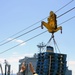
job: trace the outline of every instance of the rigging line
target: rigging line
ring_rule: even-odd
[[[71,1],[59,9],[54,13],[56,13],[68,5],[75,0],[71,0]]]
[[[58,26],[67,22],[74,18],[75,18],[75,16],[72,17],[63,22],[58,25]],[[47,43],[46,46],[47,46],[50,41],[51,41],[52,37],[51,35],[51,37]]]
[[[75,16],[72,17],[63,22],[58,25],[58,26],[69,21],[74,18],[75,18]]]
[[[62,16],[71,11],[74,9],[75,9],[75,7],[72,8],[64,13],[57,17],[58,18]]]
[[[28,29],[38,23],[47,18],[46,16],[45,18],[44,18],[41,20],[33,24],[22,30],[16,33],[5,39],[1,41],[0,42],[1,43],[7,40],[7,39],[12,37]]]
[[[74,9],[75,9],[75,7],[72,8],[64,13],[57,17],[58,18],[69,12]],[[1,46],[13,40],[8,40],[10,41],[7,41],[0,45]],[[18,37],[17,36],[17,38],[18,38]]]
[[[47,47],[48,43],[52,40],[53,36],[52,34],[51,37],[47,43],[46,45]]]
[[[23,42],[10,48],[2,52],[0,52],[0,54],[2,54],[18,46],[34,38],[46,32],[48,31],[46,31],[44,32],[39,34]],[[72,18],[70,19],[69,19],[61,23],[62,24],[72,19],[74,18]],[[60,25],[60,24],[59,23],[59,25]]]
[[[37,27],[36,28],[29,31],[18,36],[12,39],[1,44],[0,45],[1,46],[14,40],[15,39],[20,37],[36,29],[40,27],[41,26]],[[58,26],[62,24],[67,22],[72,19],[75,18],[75,16],[72,17],[65,21],[59,24]],[[49,40],[48,43],[50,42]]]
[[[33,39],[41,35],[46,32],[47,32],[47,30],[37,35],[32,37],[25,41],[12,47],[1,52],[0,53],[1,54],[2,54],[16,47],[20,45]]]
[[[0,42],[1,43],[7,40],[7,39],[12,37],[28,29],[38,23],[47,18],[46,16],[45,18],[44,18],[41,20],[40,20],[37,22],[33,24],[22,30],[16,33],[5,39],[1,41]],[[58,9],[55,13],[56,13],[68,5],[72,2],[75,0],[73,0],[71,1],[62,7]]]
[[[56,45],[54,40],[53,38],[54,46],[55,49],[57,54]]]
[[[59,48],[54,38],[53,37],[54,43],[57,47],[59,51],[59,53],[61,53]]]
[[[22,34],[12,39],[5,42],[1,44],[0,45],[1,46],[10,42],[20,37],[25,35],[26,34],[31,32],[39,28],[41,26],[39,26],[35,28]]]
[[[1,44],[0,45],[1,46],[10,42],[17,38],[18,38],[30,32],[39,28],[40,26],[37,27],[31,30],[20,35],[12,39],[5,42]],[[59,24],[60,25],[74,18],[75,18],[75,16],[72,17],[65,21]],[[58,18],[59,18],[59,17],[58,16]]]

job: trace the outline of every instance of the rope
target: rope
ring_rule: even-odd
[[[1,41],[0,42],[0,43],[6,41],[7,39],[12,37],[28,29],[38,23],[47,18],[46,16],[45,18],[44,18],[41,20],[33,24],[22,30],[16,33],[5,39]],[[75,0],[71,0],[71,1],[67,3],[67,4],[60,8],[54,13],[56,13],[68,5],[74,1]]]
[[[1,44],[0,45],[1,46],[14,40],[20,37],[25,35],[26,34],[31,32],[39,28],[41,26],[39,26],[35,28],[22,34],[12,39],[5,42]]]
[[[57,44],[54,38],[54,37],[53,33],[51,37],[49,40],[46,45],[47,46],[51,41],[53,39],[55,50],[56,50],[56,46],[58,48],[59,52],[60,53],[61,53]],[[56,52],[57,52],[58,51],[56,51]]]
[[[75,9],[75,7],[72,8],[64,13],[57,17],[58,18],[62,16],[71,11],[74,9]]]
[[[61,53],[59,48],[54,38],[53,37],[54,44],[58,47],[56,48],[60,51],[58,52]]]
[[[37,38],[35,37],[39,36],[44,33],[48,31],[45,31],[41,33],[33,37],[32,37],[25,41],[12,47],[1,52],[0,53],[1,54],[2,54],[16,47],[20,45],[33,39],[33,38]]]

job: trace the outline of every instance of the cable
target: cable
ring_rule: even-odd
[[[41,26],[37,27],[29,31],[18,36],[12,39],[5,42],[1,44],[0,45],[1,46],[10,42],[15,39],[20,37],[36,29],[40,27]],[[72,8],[64,13],[57,17],[58,18],[64,15],[74,9],[75,9],[75,7]]]
[[[22,44],[31,40],[36,37],[37,37],[42,34],[46,32],[47,32],[47,30],[43,32],[27,40],[23,42],[12,47],[1,52],[0,53],[1,54],[2,54],[18,46]]]
[[[59,51],[59,53],[61,53],[59,48],[54,38],[53,39],[54,43],[57,47]]]
[[[55,39],[53,37],[54,47],[56,51],[57,54],[56,46]]]
[[[51,41],[54,36],[53,34],[47,43],[46,46],[47,46],[50,41]]]
[[[47,18],[46,16],[45,18],[44,18],[41,20],[33,24],[22,30],[16,33],[5,39],[1,41],[0,42],[1,43],[7,40],[7,39],[12,37],[28,29],[38,23]],[[74,1],[75,0],[72,0],[65,5],[59,9],[54,13],[56,13],[68,5]]]
[[[59,9],[54,13],[56,13],[68,5],[75,0],[71,0],[71,1]]]
[[[38,23],[47,18],[46,16],[45,18],[44,18],[41,20],[33,24],[22,30],[16,33],[5,39],[1,41],[0,42],[1,43],[7,40],[7,39],[12,37],[28,29]]]
[[[75,7],[66,12],[57,17],[58,18],[62,16],[72,10],[75,9]],[[5,52],[17,46],[19,46],[19,44],[15,46],[6,50],[5,51]],[[26,41],[25,40],[25,42],[26,42]],[[4,53],[4,52],[3,51],[3,53]]]
[[[70,18],[69,19],[59,24],[58,26],[62,24],[67,22],[72,19],[75,18],[75,16],[74,16]]]
[[[74,18],[75,18],[75,16],[72,17],[63,22],[58,25],[58,26],[67,22]],[[50,42],[53,37],[52,35],[51,37],[47,43],[46,46],[47,46],[49,42]]]
[[[12,39],[5,42],[1,44],[0,45],[1,46],[10,42],[20,37],[25,35],[26,34],[31,32],[39,28],[41,26],[39,26],[35,28],[22,34]]]
[[[2,52],[0,52],[0,54],[2,54],[18,46],[24,43],[29,41],[34,38],[48,31],[45,31],[41,33],[25,41],[21,43],[10,48],[5,50]],[[74,18],[75,18],[75,16],[61,23],[62,24]],[[47,47],[48,42],[46,45]],[[60,24],[59,23],[59,25],[60,25]]]
[[[51,36],[51,37],[47,43],[46,45],[47,47],[47,45],[51,40],[53,38],[54,45],[55,47],[55,51],[56,49],[56,45],[59,51],[59,53],[61,53],[59,48],[54,38],[53,37],[55,36]],[[65,21],[59,24],[60,25],[67,22],[68,21],[74,18],[75,18],[75,16],[72,17]]]
[[[74,9],[75,9],[75,7],[72,8],[64,13],[57,17],[58,18],[64,15]]]

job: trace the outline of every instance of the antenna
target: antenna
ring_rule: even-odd
[[[44,48],[45,46],[46,48],[46,46],[43,42],[38,45],[37,46],[39,49],[40,54]]]

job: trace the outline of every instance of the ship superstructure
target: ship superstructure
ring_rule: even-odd
[[[53,47],[49,46],[47,46],[46,51],[47,52],[42,52],[34,55],[33,57],[25,57],[24,59],[20,59],[19,61],[20,63],[19,68],[19,70],[21,65],[24,61],[26,64],[27,68],[25,72],[25,75],[33,75],[30,71],[28,64],[31,62],[32,62],[34,68],[38,74],[39,75],[69,75],[67,74],[72,75],[72,72],[68,70],[67,66],[67,62],[66,58],[67,60],[67,55],[66,54],[56,53],[54,51]]]

